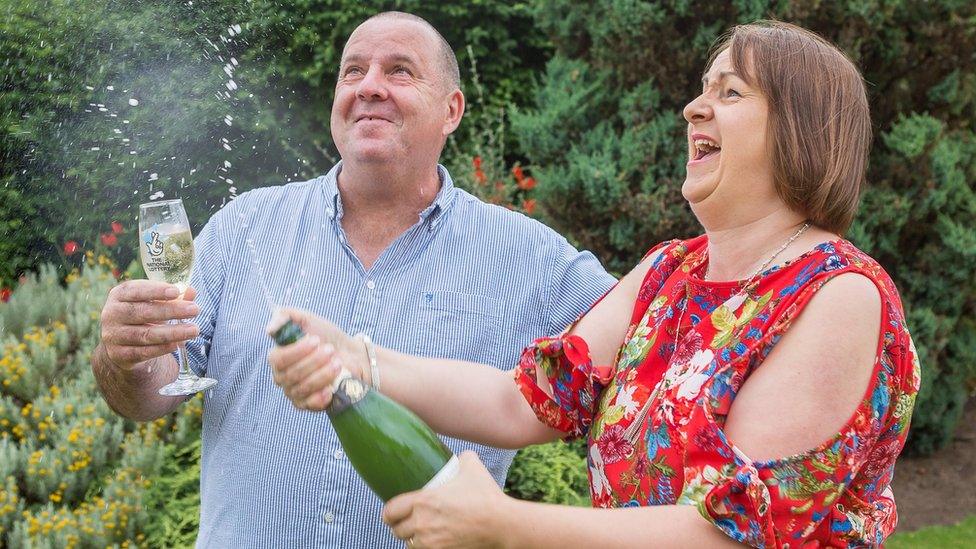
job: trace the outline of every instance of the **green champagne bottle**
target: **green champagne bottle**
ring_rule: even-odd
[[[442,484],[457,475],[458,460],[425,422],[412,412],[355,377],[343,368],[334,383],[332,400],[326,411],[348,458],[357,472],[371,489],[385,502],[400,494]],[[294,343],[304,335],[300,327],[289,320],[272,332],[272,337],[278,346]]]

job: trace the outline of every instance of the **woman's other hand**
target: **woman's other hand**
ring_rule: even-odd
[[[408,549],[456,547],[491,547],[499,545],[500,536],[504,531],[504,517],[507,506],[512,500],[504,494],[475,453],[468,451],[461,454],[458,476],[439,487],[403,494],[389,501],[383,511],[383,519],[392,529],[395,536],[407,542]]]

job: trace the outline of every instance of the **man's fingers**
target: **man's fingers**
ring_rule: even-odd
[[[107,331],[103,340],[109,344],[125,346],[148,346],[174,344],[194,338],[200,333],[196,325],[188,323],[186,324],[160,325],[147,324],[139,326],[121,326]]]
[[[175,285],[163,282],[147,280],[130,280],[122,283],[116,286],[110,291],[110,295],[117,301],[128,302],[163,301],[176,299],[180,294],[179,289]]]
[[[177,349],[177,344],[164,344],[162,345],[138,346],[113,346],[105,351],[112,362],[116,364],[134,364],[142,362],[172,353]]]
[[[172,300],[173,301],[123,302],[118,302],[107,304],[102,315],[102,324],[135,325],[164,322],[171,320],[185,320],[195,318],[199,311],[199,306],[190,301]]]

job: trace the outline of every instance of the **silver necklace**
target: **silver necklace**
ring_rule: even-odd
[[[746,284],[724,303],[734,302],[736,298],[751,290],[754,284],[765,269],[771,264],[773,260],[809,228],[810,222],[805,222],[803,226],[766,260],[746,282]],[[633,444],[637,435],[643,427],[650,410],[650,404],[655,400],[660,384],[657,385],[641,407],[628,427],[622,435]],[[685,302],[683,306],[676,326],[675,347],[675,353],[681,342],[681,336],[680,329],[684,314],[688,306],[689,294],[687,279],[685,285]]]
[[[746,282],[740,290],[730,298],[730,300],[741,295],[747,291],[751,290],[758,278],[772,262],[780,254],[810,227],[810,222],[805,222],[801,227],[760,266]],[[684,288],[685,298],[675,330],[675,351],[677,351],[678,346],[681,342],[681,325],[690,297],[689,280],[684,280]]]

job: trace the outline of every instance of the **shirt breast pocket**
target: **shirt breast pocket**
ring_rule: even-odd
[[[497,364],[503,324],[502,313],[503,301],[488,296],[449,291],[429,291],[421,294],[418,318],[411,322],[417,332],[412,353],[422,356],[457,359],[504,367],[511,366]]]

